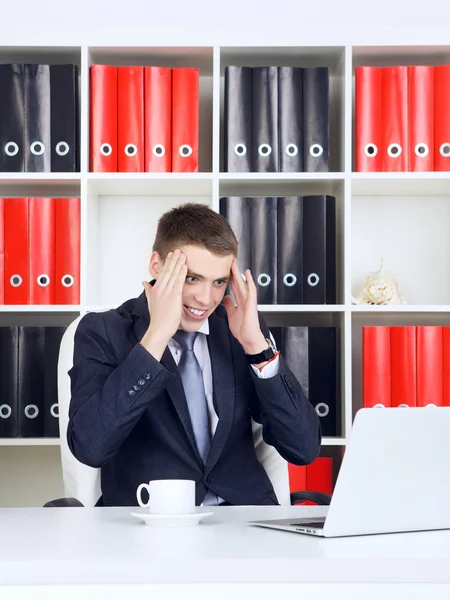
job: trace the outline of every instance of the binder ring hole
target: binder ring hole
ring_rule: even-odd
[[[329,406],[325,403],[321,402],[316,405],[315,410],[317,415],[322,418],[328,415],[330,411]]]
[[[409,408],[409,406],[407,404],[403,403],[401,404],[400,405],[399,403],[398,408]]]
[[[271,278],[268,274],[264,273],[263,273],[258,276],[257,281],[258,284],[263,287],[267,287],[271,282]]]
[[[272,149],[270,145],[268,144],[261,144],[258,149],[259,154],[264,157],[266,157],[270,155],[272,151]]]
[[[136,155],[138,151],[137,146],[134,144],[127,144],[124,149],[125,154],[129,157],[132,157]]]
[[[309,286],[314,287],[318,285],[320,281],[320,277],[315,273],[310,273],[307,278],[307,282]]]
[[[246,154],[247,150],[245,144],[241,143],[237,143],[234,147],[234,151],[237,156],[243,156]]]
[[[58,418],[59,416],[59,405],[56,403],[51,406],[50,411],[51,416],[55,417],[53,418]]]
[[[39,409],[36,405],[32,404],[25,406],[24,413],[27,418],[33,419],[36,418],[39,414]]]
[[[43,154],[45,150],[45,146],[42,142],[38,141],[34,141],[30,146],[30,150],[32,154],[39,156]]]
[[[323,147],[319,144],[313,144],[310,148],[310,154],[314,157],[318,157],[322,155],[323,153]]]
[[[378,403],[374,405],[373,408],[385,408],[385,404],[384,406],[382,403]]]
[[[398,144],[397,143],[393,143],[388,146],[388,150],[387,151],[389,156],[395,158],[401,155],[402,151],[402,147]]]
[[[46,274],[42,274],[37,277],[37,282],[40,287],[47,287],[50,283],[50,277]]]
[[[423,143],[417,143],[415,147],[415,152],[416,156],[420,157],[424,157],[428,155],[429,153],[429,149],[427,144]]]
[[[23,281],[21,276],[17,274],[15,274],[11,276],[10,281],[11,286],[16,288],[20,286],[22,284],[22,280]]]
[[[367,157],[371,158],[376,156],[378,152],[378,150],[377,146],[373,143],[367,143],[364,148],[364,152]]]
[[[9,156],[14,156],[19,152],[19,148],[18,144],[12,141],[10,141],[5,144],[4,149],[5,153]]]
[[[291,143],[287,145],[285,151],[288,156],[293,157],[297,155],[298,153],[298,148],[296,144]]]
[[[183,157],[188,157],[193,154],[193,150],[191,146],[187,144],[183,144],[179,149],[179,154]]]
[[[153,147],[152,152],[153,154],[158,157],[161,157],[165,155],[165,147],[161,144],[157,144]]]
[[[437,406],[437,405],[433,403],[430,403],[425,406],[428,408],[436,408]]]
[[[1,406],[0,404],[0,418],[4,419],[8,419],[11,415],[12,414],[12,410],[10,406],[6,404],[2,404]]]
[[[74,285],[74,278],[73,276],[69,274],[65,274],[61,279],[61,282],[64,287],[68,288]]]
[[[110,156],[112,153],[112,146],[108,143],[103,143],[100,148],[100,153],[104,156]]]
[[[285,286],[290,287],[294,286],[297,282],[297,278],[294,274],[290,273],[287,273],[283,278],[283,282]]]
[[[60,143],[59,141],[55,148],[56,153],[60,156],[64,156],[68,154],[70,149],[69,145],[67,142],[61,141]]]
[[[440,152],[441,156],[446,157],[450,157],[450,143],[448,142],[444,142],[440,147]]]

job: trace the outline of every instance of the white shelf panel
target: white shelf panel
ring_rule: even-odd
[[[30,314],[39,313],[76,313],[80,312],[80,305],[0,305],[0,313],[32,313]]]
[[[322,438],[322,446],[345,446],[347,442],[345,438],[344,438],[323,437],[325,438]]]
[[[8,173],[4,172],[0,174],[0,195],[4,197],[7,196],[42,196],[65,197],[80,197],[81,177],[80,173]]]
[[[267,312],[276,313],[304,313],[321,312],[325,313],[338,312],[345,312],[345,305],[283,305],[279,305],[258,305],[259,311],[269,313]]]
[[[379,305],[375,306],[369,305],[363,305],[361,306],[355,305],[351,307],[351,311],[355,313],[443,313],[450,312],[450,305]]]
[[[352,188],[352,196],[379,195],[450,195],[450,173],[444,172],[397,172],[367,173],[355,172],[351,174]]]
[[[321,194],[342,195],[345,179],[345,174],[338,172],[329,173],[219,173],[219,194],[223,196],[242,195],[266,196],[275,195],[306,195]]]
[[[0,438],[0,446],[60,446],[60,438]]]
[[[116,196],[125,195],[156,195],[160,196],[173,195],[191,196],[212,194],[212,185],[213,177],[211,173],[89,173],[87,177],[88,187],[88,194]]]

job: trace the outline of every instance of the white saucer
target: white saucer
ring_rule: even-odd
[[[214,513],[212,512],[206,512],[196,511],[192,513],[176,515],[170,514],[157,514],[149,513],[147,509],[142,509],[142,511],[136,512],[132,511],[131,515],[144,521],[147,525],[163,527],[166,526],[174,527],[179,526],[193,526],[199,524],[200,521]]]

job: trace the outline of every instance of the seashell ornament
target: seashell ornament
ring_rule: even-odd
[[[352,296],[352,303],[356,305],[403,305],[407,304],[397,282],[389,268],[385,268],[382,256],[379,270],[368,273],[364,287],[356,297]]]

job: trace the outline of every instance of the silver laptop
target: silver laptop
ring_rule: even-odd
[[[254,525],[316,536],[333,537],[446,529],[450,529],[450,407],[411,408],[376,408],[362,409],[357,412],[343,459],[330,505],[324,518],[316,519],[297,518],[259,521],[251,521]]]

